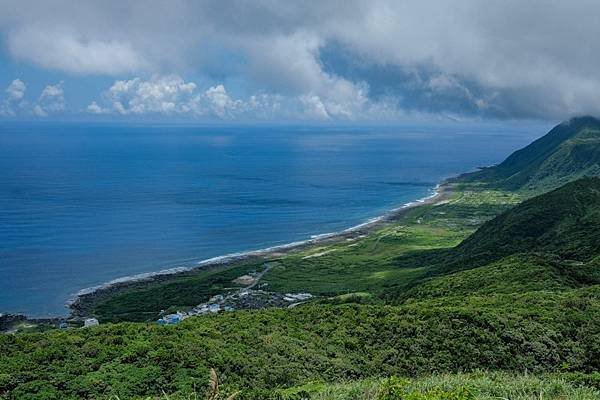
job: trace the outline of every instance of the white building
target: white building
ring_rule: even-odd
[[[99,321],[95,318],[86,318],[84,322],[84,327],[90,327],[99,325]]]

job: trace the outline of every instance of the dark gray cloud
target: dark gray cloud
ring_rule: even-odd
[[[399,114],[406,112],[443,113],[458,115],[556,119],[584,113],[600,114],[600,25],[596,22],[600,11],[600,1],[482,0],[432,1],[367,0],[286,2],[271,0],[191,1],[104,1],[100,2],[24,0],[8,0],[0,3],[0,26],[6,48],[13,59],[76,75],[100,74],[113,76],[117,79],[134,76],[194,75],[234,82],[234,89],[293,98],[329,115],[356,115],[367,107],[387,113],[396,106]]]

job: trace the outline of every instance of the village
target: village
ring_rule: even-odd
[[[225,293],[212,296],[208,301],[197,305],[190,309],[173,313],[168,313],[164,310],[160,312],[156,321],[157,325],[174,325],[188,318],[239,310],[260,309],[272,307],[287,308],[292,308],[313,299],[313,295],[309,293],[283,293],[267,291],[267,282],[260,282],[261,278],[273,267],[274,263],[264,263],[262,272],[255,271],[239,277],[232,281],[237,287]],[[0,332],[14,333],[20,330],[41,330],[57,328],[61,329],[76,328],[90,328],[100,325],[100,321],[93,316],[67,320],[62,318],[40,319],[29,319],[22,315],[0,314]]]
[[[270,292],[266,290],[267,283],[261,283],[260,280],[274,265],[273,263],[266,263],[262,272],[253,272],[237,278],[232,282],[243,287],[229,293],[216,295],[212,297],[206,302],[198,305],[187,311],[179,311],[175,313],[161,316],[156,322],[160,325],[176,324],[185,319],[191,317],[247,309],[260,309],[269,307],[292,308],[309,300],[314,297],[309,293],[284,293]]]
[[[176,324],[189,317],[228,312],[245,309],[258,309],[270,307],[283,307],[292,308],[307,301],[313,297],[310,293],[275,293],[262,290],[244,289],[234,293],[225,295],[216,295],[212,297],[208,301],[197,306],[187,311],[179,311],[175,313],[166,315],[157,320],[158,325],[163,325]]]

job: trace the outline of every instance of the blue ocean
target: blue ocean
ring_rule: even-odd
[[[255,125],[211,126],[118,123],[34,122],[0,122],[0,312],[19,312],[34,316],[66,315],[65,301],[82,288],[94,286],[116,278],[180,266],[188,266],[219,255],[274,246],[348,228],[415,199],[426,197],[441,179],[502,160],[506,155],[545,133],[550,125],[535,124],[488,124],[460,123],[354,127],[332,126]]]

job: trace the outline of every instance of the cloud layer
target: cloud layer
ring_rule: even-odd
[[[345,81],[335,80],[328,83],[328,93],[310,92],[296,96],[284,96],[275,94],[259,93],[243,98],[233,98],[222,83],[199,91],[196,83],[184,81],[181,77],[174,75],[167,76],[155,76],[148,80],[138,77],[128,80],[118,80],[103,93],[100,100],[95,100],[87,106],[87,112],[93,114],[139,115],[155,114],[225,120],[240,119],[301,119],[318,120],[368,118],[372,119],[384,116],[388,108],[385,103],[370,101],[361,87],[354,86]]]
[[[76,32],[72,32],[34,27],[25,27],[9,34],[8,39],[9,50],[15,58],[35,63],[43,67],[61,70],[78,74],[95,73],[116,74],[142,70],[148,66],[142,55],[137,54],[127,42],[113,41],[105,41],[98,39],[83,39]]]
[[[474,0],[409,2],[393,0],[329,0],[298,2],[225,0],[220,2],[177,0],[169,2],[106,1],[100,2],[9,0],[0,4],[0,29],[11,58],[76,76],[109,75],[116,80],[103,99],[89,105],[88,112],[134,114],[151,113],[209,115],[222,119],[244,114],[253,107],[292,114],[312,115],[316,118],[355,118],[362,112],[417,112],[520,118],[564,118],[576,113],[600,113],[600,29],[595,17],[600,13],[600,3],[591,0],[557,1],[478,1]],[[179,76],[197,76],[202,83],[185,83]]]
[[[43,89],[36,102],[30,104],[25,97],[27,86],[21,79],[14,79],[8,86],[5,91],[6,95],[3,102],[0,105],[0,116],[7,116],[11,117],[22,116],[29,116],[46,117],[52,114],[62,113],[65,109],[65,101],[62,81],[54,85],[48,85]]]

